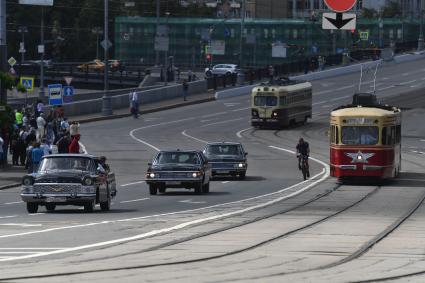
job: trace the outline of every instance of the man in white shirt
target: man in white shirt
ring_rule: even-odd
[[[38,116],[36,120],[37,126],[37,140],[41,141],[43,139],[45,131],[46,122],[44,118],[44,113],[41,113],[39,117]]]

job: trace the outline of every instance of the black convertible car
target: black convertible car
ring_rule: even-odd
[[[194,189],[196,194],[207,193],[209,192],[211,173],[211,167],[203,153],[199,151],[183,151],[178,150],[174,151],[160,151],[150,164],[146,174],[146,182],[149,186],[150,195],[156,195],[158,191],[161,193],[165,193],[167,188],[179,188]]]
[[[232,176],[234,177],[239,176],[240,180],[245,178],[248,165],[247,162],[246,157],[248,153],[244,151],[242,144],[238,143],[222,142],[218,142],[216,143],[208,143],[205,147],[203,151],[204,155],[206,156],[210,163],[212,168],[212,176],[222,175],[223,176]]]

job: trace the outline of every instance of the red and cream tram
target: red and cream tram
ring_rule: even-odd
[[[330,164],[331,176],[341,179],[346,179],[352,177],[378,177],[384,179],[397,177],[400,171],[401,165],[401,110],[395,107],[373,103],[369,103],[361,105],[354,103],[355,104],[339,107],[331,112],[330,125]]]

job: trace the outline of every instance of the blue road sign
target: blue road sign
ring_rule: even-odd
[[[52,105],[62,105],[63,101],[62,96],[62,84],[51,84],[53,85],[48,85],[49,100],[49,104]]]
[[[72,102],[73,98],[74,91],[74,87],[72,86],[64,86],[63,89],[63,101],[66,103]]]
[[[34,78],[32,77],[22,77],[20,78],[20,82],[27,90],[28,91],[33,91],[34,87]]]

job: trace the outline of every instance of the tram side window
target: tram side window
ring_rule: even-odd
[[[287,100],[285,96],[280,96],[280,106],[283,106],[287,104],[287,101],[285,100]]]
[[[394,126],[390,127],[384,127],[382,130],[382,144],[385,145],[393,145],[396,143],[398,143],[397,139],[398,134],[396,133],[397,131],[396,127]]]
[[[396,128],[396,144],[400,144],[401,142],[401,125],[397,125]]]
[[[331,144],[338,144],[339,142],[339,136],[338,127],[336,126],[331,126],[331,130],[330,137]]]

